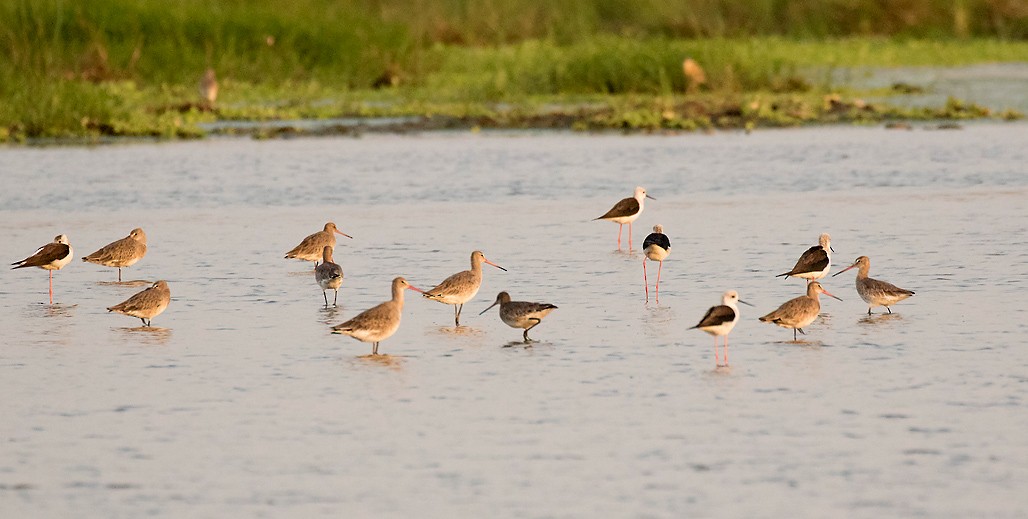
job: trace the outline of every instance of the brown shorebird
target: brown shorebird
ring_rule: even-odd
[[[334,234],[339,234],[352,239],[352,237],[338,230],[336,226],[333,222],[327,222],[323,230],[312,234],[303,239],[301,243],[285,254],[285,258],[290,259],[299,259],[305,261],[313,261],[317,267],[319,260],[322,259],[324,247],[329,246],[333,248],[336,246],[336,239]]]
[[[486,263],[505,271],[506,269],[486,259],[482,251],[474,251],[471,255],[471,269],[451,275],[435,287],[424,292],[424,297],[449,305],[454,305],[455,317],[455,325],[460,327],[459,320],[463,304],[473,299],[479,290],[482,280],[482,263]]]
[[[132,296],[121,304],[106,308],[110,312],[115,312],[134,317],[140,318],[144,326],[150,327],[152,318],[162,313],[170,303],[170,291],[166,281],[162,280],[156,282],[150,287]]]
[[[67,236],[62,234],[55,237],[53,241],[37,249],[34,254],[20,261],[11,264],[13,269],[32,267],[37,267],[49,271],[49,299],[51,306],[53,303],[53,271],[61,269],[71,261],[74,253]]]
[[[715,361],[717,366],[728,366],[728,336],[741,316],[736,303],[741,303],[752,306],[748,303],[739,299],[738,293],[734,290],[723,292],[721,305],[711,307],[698,324],[689,329],[698,329],[714,336]],[[724,337],[724,365],[719,362],[717,340],[719,336]]]
[[[205,100],[207,107],[212,107],[218,95],[219,88],[215,72],[213,68],[207,68],[203,76],[199,82],[198,87],[201,98]]]
[[[109,244],[81,259],[84,261],[110,267],[118,268],[118,281],[121,282],[121,268],[133,265],[145,256],[147,249],[147,236],[141,228],[136,228],[126,237]]]
[[[340,265],[333,262],[333,249],[330,245],[323,248],[323,262],[315,268],[315,278],[317,283],[323,290],[323,295],[325,299],[325,306],[328,307],[327,294],[326,292],[329,288],[334,290],[333,306],[336,306],[338,291],[343,280],[343,271]]]
[[[691,58],[686,58],[683,62],[683,73],[687,81],[686,89],[687,93],[694,93],[699,90],[700,86],[706,83],[707,80],[705,72],[698,62]]]
[[[647,260],[659,261],[658,276],[655,287],[655,298],[659,304],[659,285],[663,261],[670,253],[670,242],[667,236],[663,232],[662,226],[658,224],[653,227],[654,232],[648,235],[643,243],[644,258],[643,259],[644,283],[647,303],[648,301],[648,283],[646,269]]]
[[[498,294],[495,302],[479,314],[480,316],[495,306],[500,304],[500,318],[504,323],[513,328],[524,328],[523,338],[526,343],[531,342],[528,336],[528,332],[540,323],[542,319],[556,308],[553,304],[517,301],[512,301],[508,293],[504,291]]]
[[[624,223],[629,225],[629,250],[632,250],[632,224],[641,214],[644,208],[644,202],[646,198],[655,199],[647,194],[645,189],[637,186],[633,197],[623,199],[613,206],[608,212],[593,220],[605,220],[614,222],[619,224],[618,245],[618,250],[621,250],[621,236]]]
[[[397,277],[392,282],[392,299],[369,309],[341,324],[332,327],[333,333],[345,334],[364,342],[369,342],[373,343],[372,355],[378,355],[378,349],[379,343],[393,335],[398,329],[400,325],[404,300],[404,290],[409,289],[421,292],[423,291],[411,285],[402,277]]]
[[[853,268],[858,267],[856,279],[856,289],[861,298],[868,304],[868,315],[872,314],[872,308],[876,306],[885,306],[890,314],[892,313],[889,307],[913,295],[913,291],[899,288],[887,282],[878,280],[868,277],[870,262],[868,256],[859,256],[852,265],[832,276],[836,276]]]
[[[811,281],[820,279],[826,276],[830,270],[831,260],[831,253],[835,251],[831,246],[831,239],[829,233],[822,233],[819,238],[819,245],[810,248],[804,252],[790,271],[780,274],[774,277],[796,277]]]
[[[842,300],[826,291],[817,281],[812,281],[808,284],[806,295],[792,299],[783,304],[777,309],[766,315],[759,318],[760,321],[772,323],[785,328],[792,328],[794,332],[794,342],[796,338],[796,331],[805,334],[802,328],[812,323],[818,316],[820,309],[819,294],[823,293],[838,300]]]

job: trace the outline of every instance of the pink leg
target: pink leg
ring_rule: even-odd
[[[623,224],[619,224],[618,244],[618,249],[620,252],[621,248],[621,239],[623,227]]]
[[[647,259],[645,256],[642,261],[643,261],[644,279],[644,283],[646,295],[646,300],[648,303],[648,282],[646,270],[647,270],[646,262],[647,264]]]
[[[725,338],[725,366],[728,366],[728,335],[726,335]]]
[[[630,252],[632,249],[633,238],[632,237],[632,223],[629,223],[629,246],[628,248]]]
[[[49,293],[50,303],[52,306],[53,302],[53,291],[52,282],[53,272],[51,269],[49,272]]]
[[[716,366],[719,367],[721,366],[719,358],[719,354],[717,341],[717,337],[715,334],[714,339],[714,347]]]
[[[655,289],[655,297],[657,302],[659,303],[659,285],[662,267],[662,259],[659,263],[658,272],[658,276]]]

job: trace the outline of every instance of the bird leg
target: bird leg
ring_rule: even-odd
[[[717,342],[717,337],[715,334],[714,339],[714,347],[716,366],[719,367],[721,366],[719,358],[719,352]]]
[[[724,335],[724,364],[726,367],[729,365],[728,354],[728,335]]]
[[[892,309],[887,306],[886,307],[887,309],[889,314],[892,314],[891,310]]]
[[[619,224],[618,244],[618,249],[620,252],[621,248],[621,239],[623,227],[623,224]]]
[[[119,266],[118,271],[118,282],[120,283],[122,280],[121,272],[121,268]]]
[[[379,344],[380,343],[377,342],[373,343],[373,348],[372,355],[378,355],[378,348]]]
[[[528,331],[536,326],[541,323],[541,319],[537,318],[530,318],[529,320],[534,322],[533,324],[524,330],[523,337],[526,343],[533,342],[528,336]]]
[[[647,269],[646,262],[647,264],[647,259],[644,255],[643,261],[644,277],[644,282],[646,297],[646,302],[648,302],[648,282],[646,270]]]
[[[454,305],[455,313],[455,326],[458,327],[460,326],[459,321],[459,319],[462,307],[462,304],[458,305]]]
[[[334,294],[333,305],[334,307],[337,306],[338,289],[334,289]],[[327,305],[327,301],[326,299],[326,303]]]
[[[658,276],[655,288],[655,298],[657,303],[659,303],[659,283],[661,274],[662,266],[662,259],[659,263],[658,272]]]
[[[629,226],[629,243],[628,250],[631,251],[632,249],[633,238],[632,237],[632,231],[633,225],[630,221]]]
[[[325,301],[325,306],[327,309],[328,305],[327,296],[327,291],[323,290],[323,294]]]
[[[868,310],[868,314],[869,316],[872,315],[871,307],[869,306]]]
[[[53,302],[53,293],[52,282],[53,272],[51,269],[49,272],[49,295],[50,303],[52,306]]]

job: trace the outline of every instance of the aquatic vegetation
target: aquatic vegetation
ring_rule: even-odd
[[[801,124],[814,121],[871,121],[883,117],[927,117],[928,113],[876,107],[819,109],[816,98],[841,91],[832,72],[847,67],[954,65],[1000,61],[1028,61],[1028,26],[1025,17],[988,1],[911,0],[900,7],[865,9],[864,0],[826,10],[821,1],[783,11],[771,0],[571,1],[513,0],[480,3],[457,0],[417,0],[415,10],[399,0],[299,0],[287,8],[269,0],[247,2],[183,0],[157,4],[100,0],[84,3],[56,0],[14,0],[0,4],[0,49],[0,141],[128,136],[190,138],[204,135],[199,124],[219,120],[264,120],[389,115],[422,116],[434,126],[677,129]],[[214,106],[200,105],[196,82],[209,66],[218,72],[220,95]],[[688,89],[681,62],[691,56],[705,70],[706,82],[688,99],[680,97]],[[951,103],[932,112],[933,116],[960,118],[994,115]],[[1001,118],[1019,118],[1018,112],[1006,111]]]

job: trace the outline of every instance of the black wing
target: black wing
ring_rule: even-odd
[[[699,323],[692,328],[701,328],[717,326],[731,321],[735,319],[736,315],[735,311],[731,307],[724,305],[716,305],[718,306],[711,307]]]
[[[595,219],[605,219],[629,216],[633,215],[639,212],[640,206],[638,201],[634,198],[625,198],[619,202],[605,214]]]
[[[70,249],[69,245],[61,243],[48,243],[42,247],[33,255],[19,262],[13,263],[15,269],[19,268],[44,266],[67,256]]]
[[[819,245],[810,248],[803,253],[791,271],[778,275],[781,276],[793,276],[799,274],[817,272],[823,271],[829,264],[829,259],[827,251]]]
[[[647,249],[651,245],[657,245],[665,250],[669,250],[671,245],[667,236],[662,233],[650,233],[645,239],[643,243],[643,250]]]

